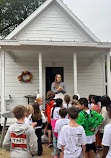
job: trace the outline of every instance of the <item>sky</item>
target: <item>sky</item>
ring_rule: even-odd
[[[68,7],[89,29],[94,33],[94,35],[102,41],[105,42],[111,42],[111,0],[63,0],[63,1]]]

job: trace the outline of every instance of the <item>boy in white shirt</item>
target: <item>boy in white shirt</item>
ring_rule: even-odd
[[[61,119],[57,120],[55,126],[54,132],[58,133],[57,143],[57,147],[61,153],[61,145],[58,143],[61,131],[61,130],[63,126],[68,124],[70,121],[70,120],[66,118],[67,114],[67,109],[66,108],[62,108],[59,110],[59,114],[61,117]]]
[[[83,157],[85,158],[85,153],[86,137],[85,132],[82,126],[78,124],[77,125],[78,109],[74,107],[72,107],[68,109],[68,116],[70,120],[70,123],[68,125],[64,125],[61,131],[59,141],[58,143],[61,144],[62,151],[61,158],[79,158]],[[82,150],[83,148],[83,156],[82,154]],[[82,148],[81,147],[82,144]]]
[[[104,133],[102,142],[103,148],[103,157],[101,158],[111,158],[111,124],[107,124],[109,125],[106,125],[104,129]],[[108,114],[110,119],[111,119],[111,105],[107,107]]]

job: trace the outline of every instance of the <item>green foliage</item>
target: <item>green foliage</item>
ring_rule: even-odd
[[[0,0],[0,35],[4,37],[8,34],[23,21],[35,10],[46,0]]]

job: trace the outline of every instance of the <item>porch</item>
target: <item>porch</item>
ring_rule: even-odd
[[[26,95],[35,95],[38,91],[41,97],[45,100],[46,92],[46,67],[62,67],[64,71],[63,72],[63,76],[66,88],[66,92],[71,96],[78,93],[82,97],[86,97],[90,94],[105,95],[105,55],[107,52],[107,62],[109,62],[108,53],[109,49],[102,46],[86,43],[83,45],[79,44],[74,46],[75,43],[69,45],[69,43],[58,45],[57,43],[52,45],[48,44],[48,45],[40,45],[30,43],[24,44],[22,40],[22,45],[18,45],[17,41],[11,41],[6,43],[2,44],[1,51],[1,73],[2,77],[0,83],[1,81],[1,113],[12,110],[15,105],[20,104],[27,104],[27,99],[23,97]],[[31,72],[33,76],[31,83],[23,83],[19,82],[17,78],[21,73],[21,72],[26,70]],[[5,103],[5,96],[10,94],[13,101]],[[110,71],[108,67],[107,72]]]

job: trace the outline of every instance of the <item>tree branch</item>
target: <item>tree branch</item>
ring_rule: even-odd
[[[11,27],[17,25],[15,24],[19,25],[23,20],[22,19],[17,23],[10,23],[10,24],[6,26],[1,29],[0,28],[0,33],[1,33],[7,29]]]

